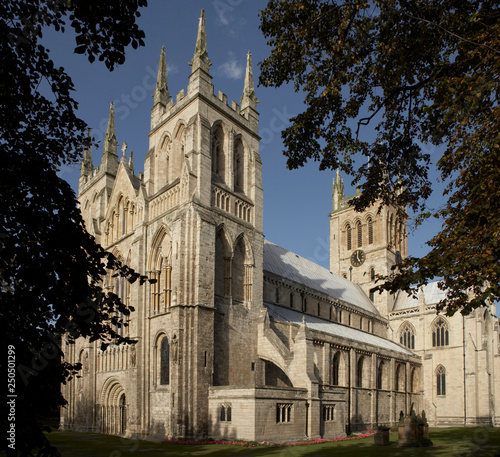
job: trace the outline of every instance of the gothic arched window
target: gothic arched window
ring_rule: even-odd
[[[244,151],[243,144],[241,139],[237,139],[235,143],[234,150],[234,161],[233,159],[234,167],[234,186],[235,190],[244,191],[245,187],[244,176]]]
[[[449,333],[448,326],[446,322],[443,318],[439,318],[434,324],[432,332],[432,346],[434,347],[449,346]]]
[[[340,366],[340,352],[336,352],[333,358],[332,363],[332,385],[336,386],[340,384],[339,382]]]
[[[346,227],[347,246],[347,250],[351,250],[352,248],[352,237],[351,228],[350,224],[347,224]]]
[[[168,338],[166,336],[161,340],[160,349],[160,360],[159,381],[160,385],[169,385],[170,363],[170,355]]]
[[[415,334],[412,326],[408,323],[404,323],[401,327],[399,333],[400,339],[400,343],[410,349],[414,349],[415,347]]]
[[[446,372],[445,368],[441,365],[439,365],[436,370],[436,385],[437,389],[436,392],[438,396],[442,396],[446,395]]]
[[[374,240],[373,231],[373,221],[370,217],[368,220],[368,244],[373,244]]]
[[[221,125],[217,125],[213,131],[212,142],[212,171],[217,175],[224,181],[225,171],[225,157],[223,148],[224,142],[224,137],[223,130]]]
[[[418,386],[418,382],[416,368],[412,368],[410,378],[410,392],[416,392],[416,390]]]
[[[395,374],[395,390],[398,391],[402,390],[402,386],[401,365],[399,364],[397,364]]]
[[[358,221],[356,225],[358,247],[362,247],[362,225],[360,221]]]
[[[358,360],[357,364],[356,375],[356,387],[363,387],[363,370],[364,358],[362,355]]]
[[[374,281],[375,279],[375,269],[372,267],[370,270],[370,277],[371,281]]]
[[[379,363],[377,371],[377,380],[376,378],[377,389],[383,389],[384,387],[384,379],[386,378],[385,374],[386,366],[385,368],[385,363],[382,359]]]

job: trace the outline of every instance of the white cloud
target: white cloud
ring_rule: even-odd
[[[237,62],[237,60],[231,55],[228,60],[221,65],[220,65],[218,70],[221,75],[227,78],[236,80],[242,77],[245,69],[243,65]]]
[[[167,74],[173,75],[174,74],[178,72],[178,66],[175,64],[173,64],[167,63]]]

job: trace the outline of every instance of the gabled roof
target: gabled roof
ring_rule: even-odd
[[[264,270],[303,285],[315,290],[321,292],[375,314],[379,314],[373,304],[358,285],[292,252],[265,240],[264,245]]]
[[[349,340],[367,344],[381,348],[401,353],[407,355],[415,355],[411,351],[396,343],[379,336],[326,320],[298,312],[291,309],[268,303],[263,303],[267,308],[270,317],[278,321],[291,323],[301,325],[304,316],[308,328],[342,338],[344,340]],[[346,341],[345,344],[349,343]]]
[[[446,297],[446,292],[438,288],[438,282],[433,282],[421,287],[417,298],[410,296],[404,291],[400,291],[397,295],[393,311],[417,307],[419,306],[419,299],[423,293],[424,305],[432,305],[437,303]]]

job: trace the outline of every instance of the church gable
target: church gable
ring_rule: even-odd
[[[134,230],[138,219],[137,203],[138,189],[135,188],[133,183],[134,177],[123,162],[119,165],[117,174],[107,207],[103,223],[104,231],[104,244],[106,245],[111,243]]]

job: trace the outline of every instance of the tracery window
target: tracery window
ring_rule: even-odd
[[[446,372],[445,368],[441,365],[439,365],[436,370],[436,388],[437,388],[436,392],[438,396],[442,396],[446,395]]]
[[[408,323],[407,322],[403,324],[402,325],[399,333],[400,337],[400,343],[410,349],[414,349],[415,347],[415,336],[413,327]]]
[[[432,346],[434,347],[449,346],[449,333],[448,326],[446,322],[443,318],[439,318],[434,324],[432,334]]]

